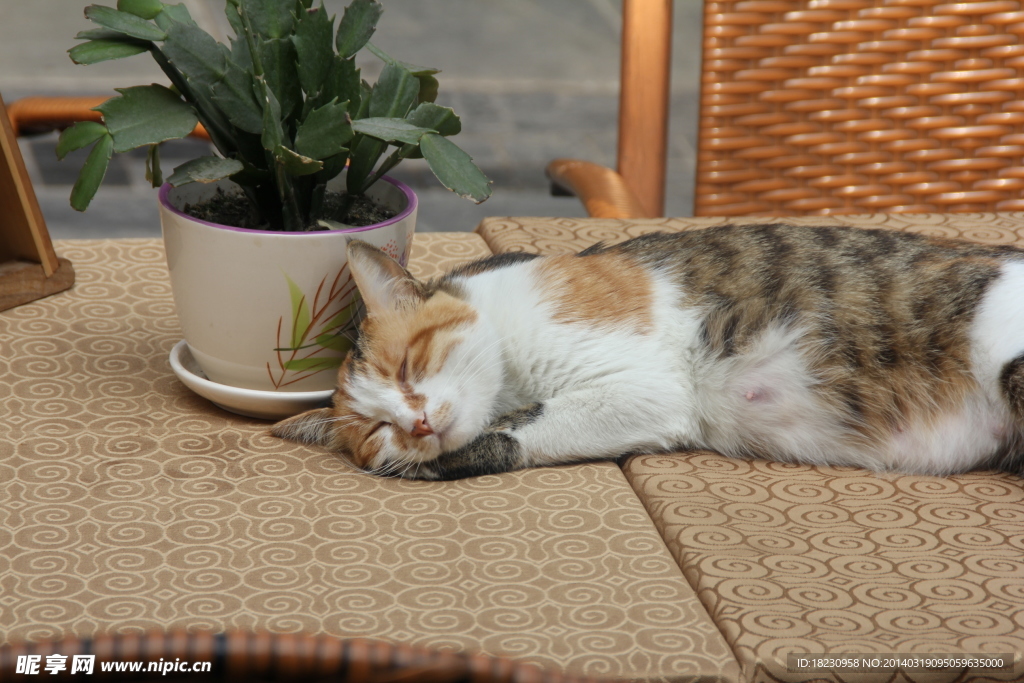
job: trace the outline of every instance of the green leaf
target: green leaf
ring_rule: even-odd
[[[69,56],[75,64],[92,64],[131,56],[145,52],[149,49],[147,44],[130,40],[100,39],[80,44],[68,50]]]
[[[171,176],[167,177],[167,182],[176,187],[192,182],[210,183],[229,177],[243,170],[243,164],[237,160],[214,156],[203,156],[189,161],[176,167]]]
[[[340,357],[326,357],[322,358],[317,358],[295,359],[283,362],[283,365],[286,370],[297,371],[319,371],[337,368],[341,365],[344,359]]]
[[[256,77],[256,87],[263,113],[261,142],[265,150],[271,151],[282,145],[284,140],[284,132],[281,119],[281,108],[274,94],[263,77]]]
[[[164,5],[163,11],[155,17],[155,21],[160,28],[166,31],[172,22],[176,22],[189,25],[197,25],[191,16],[186,6],[182,4],[176,4],[174,5]]]
[[[258,42],[257,47],[267,83],[275,95],[280,105],[283,118],[290,118],[302,101],[302,93],[297,71],[295,46],[289,38],[282,39],[265,39]]]
[[[436,105],[430,102],[422,102],[405,118],[411,124],[434,129],[444,136],[449,136],[457,134],[461,131],[461,121],[452,109]],[[401,154],[403,158],[414,159],[421,159],[422,154],[417,146],[407,144],[402,147]]]
[[[228,63],[225,76],[214,84],[212,99],[234,125],[245,131],[259,135],[262,131],[263,113],[252,88],[252,78],[250,73],[232,61]]]
[[[309,331],[311,319],[309,308],[304,294],[295,282],[289,277],[285,275],[288,284],[292,311],[292,321],[291,344],[292,349],[299,348],[303,344]]]
[[[358,113],[352,118],[366,118],[369,114],[369,109],[370,99],[373,89],[373,88],[365,79],[361,79],[359,84],[360,100],[360,105],[357,110]]]
[[[117,5],[118,10],[130,13],[147,20],[153,19],[164,10],[163,3],[158,0],[118,0]]]
[[[296,50],[298,76],[303,91],[311,96],[320,91],[332,68],[332,60],[324,58],[328,55],[333,55],[332,40],[334,33],[334,19],[328,17],[325,8],[321,7],[304,11],[301,16],[292,39]]]
[[[103,114],[105,124],[113,137],[115,152],[123,152],[148,144],[155,144],[166,140],[185,137],[193,130],[198,121],[195,111],[175,93],[164,86],[154,84],[149,86],[139,86],[116,90],[122,95],[108,100],[96,108]]]
[[[158,144],[150,145],[147,153],[145,177],[150,182],[152,187],[157,188],[161,186],[163,182],[163,177],[161,168],[159,151],[160,147]]]
[[[78,211],[85,211],[98,189],[105,175],[113,150],[113,138],[109,135],[103,135],[98,141],[91,151],[72,189],[70,200],[72,208]]]
[[[336,43],[338,54],[345,59],[353,56],[367,43],[374,32],[378,21],[383,12],[383,6],[374,0],[354,0],[345,10],[337,32]]]
[[[334,54],[329,74],[316,98],[315,106],[321,106],[333,100],[349,102],[349,113],[354,119],[358,112],[361,100],[361,85],[360,70],[356,68],[354,59],[344,59]]]
[[[230,61],[235,64],[243,70],[249,72],[253,71],[253,65],[252,58],[247,40],[243,38],[235,38],[231,40],[231,54]]]
[[[273,153],[276,161],[284,166],[285,170],[290,174],[296,176],[310,175],[319,171],[324,167],[322,162],[299,154],[279,144]]]
[[[433,75],[418,75],[416,76],[420,83],[420,88],[417,101],[420,103],[436,101],[439,91],[439,82]]]
[[[375,117],[352,121],[352,128],[357,132],[387,142],[400,142],[408,144],[418,144],[424,135],[438,132],[433,129],[415,126],[402,119],[396,118]]]
[[[367,44],[367,49],[380,59],[386,63],[393,64],[403,67],[417,77],[430,75],[440,73],[441,70],[436,68],[419,66],[393,58],[380,48],[371,42]]]
[[[244,34],[244,25],[237,8],[230,0],[225,3],[225,15],[236,37],[241,39]],[[243,38],[242,42],[245,42]]]
[[[242,9],[248,17],[254,33],[273,39],[280,39],[289,36],[294,29],[295,19],[293,12],[297,7],[294,0],[243,0],[241,4]]]
[[[343,334],[327,333],[316,336],[315,341],[319,346],[342,353],[347,352],[353,345],[350,339]]]
[[[128,37],[119,32],[101,28],[83,30],[76,34],[75,39],[86,40],[121,40],[130,41],[139,40]],[[148,41],[140,41],[141,43],[148,46]]]
[[[341,152],[353,135],[353,129],[347,110],[348,103],[331,102],[311,112],[299,126],[295,138],[295,150],[300,154],[315,159],[325,159]]]
[[[452,108],[439,106],[433,103],[424,102],[419,105],[406,117],[406,121],[415,126],[433,129],[443,136],[457,135],[461,130],[461,121]]]
[[[398,65],[389,63],[385,65],[371,93],[368,113],[369,117],[387,117],[404,118],[412,108],[417,98],[419,90],[419,80],[408,70]]]
[[[164,53],[174,66],[178,68],[191,82],[210,87],[226,73],[229,53],[226,47],[218,42],[210,35],[197,26],[172,21],[167,30],[167,38],[162,47]]]
[[[471,157],[448,139],[436,134],[428,134],[423,136],[420,142],[420,148],[432,171],[445,187],[464,197],[480,203],[487,199],[491,194],[490,182],[473,162]]]
[[[148,21],[130,13],[99,5],[90,5],[85,10],[85,16],[99,25],[119,33],[144,40],[151,40],[161,41],[166,38],[166,33]]]
[[[91,144],[108,134],[107,128],[101,123],[89,121],[81,121],[66,129],[60,135],[56,149],[57,158],[63,160],[67,154]]]

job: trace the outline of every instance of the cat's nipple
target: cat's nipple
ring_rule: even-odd
[[[424,413],[416,419],[410,434],[415,437],[420,437],[434,434],[433,430],[429,424],[427,418],[426,413]]]

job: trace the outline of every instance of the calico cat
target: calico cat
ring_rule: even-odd
[[[989,466],[1022,473],[1024,461],[1024,251],[1007,246],[985,246],[891,231],[767,224],[643,236],[612,246],[595,245],[575,255],[500,254],[459,268],[437,280],[421,283],[379,250],[355,240],[348,247],[349,264],[368,311],[357,345],[343,362],[332,407],[311,411],[274,425],[273,434],[345,453],[354,465],[377,474],[426,479],[450,479],[643,452],[706,448],[727,455],[940,475]]]

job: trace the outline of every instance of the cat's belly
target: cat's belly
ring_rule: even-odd
[[[1003,448],[1015,430],[1011,414],[990,372],[983,373],[987,379],[954,406],[917,415],[907,415],[889,431],[859,430],[843,409],[827,399],[826,381],[810,372],[799,328],[781,326],[770,328],[743,354],[727,358],[706,359],[695,371],[702,430],[698,445],[734,456],[756,456],[783,461],[825,465],[850,465],[881,471],[890,470],[923,474],[949,474],[980,466]]]

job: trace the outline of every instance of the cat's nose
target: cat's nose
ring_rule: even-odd
[[[410,434],[415,437],[419,437],[434,434],[434,431],[428,423],[426,414],[424,413],[416,419]]]

